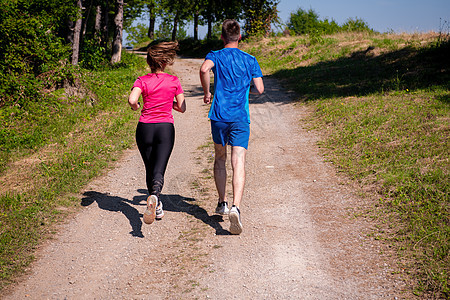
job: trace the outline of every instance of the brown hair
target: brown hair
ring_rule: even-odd
[[[147,53],[147,62],[152,71],[163,70],[168,65],[172,65],[176,55],[176,51],[179,50],[177,42],[162,42],[152,46],[148,48]]]
[[[227,43],[230,42],[234,42],[239,41],[240,35],[240,26],[239,24],[236,20],[228,19],[223,22],[222,27],[222,36]]]

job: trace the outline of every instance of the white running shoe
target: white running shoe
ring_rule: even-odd
[[[161,201],[159,201],[159,203],[156,208],[155,216],[156,220],[161,220],[164,216],[163,205]]]
[[[230,226],[230,230],[231,234],[237,235],[241,234],[241,233],[243,229],[242,222],[241,224],[240,212],[239,208],[233,205],[229,213]]]
[[[148,224],[152,224],[154,222],[156,215],[156,208],[158,201],[158,199],[156,195],[152,195],[147,198],[147,207],[143,215],[143,217],[144,223]]]
[[[218,202],[217,207],[216,206],[215,212],[216,214],[225,215],[229,214],[229,211],[227,202]]]

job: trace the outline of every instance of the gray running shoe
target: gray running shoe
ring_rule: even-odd
[[[143,215],[143,217],[144,223],[148,224],[152,224],[154,222],[156,215],[156,206],[158,202],[158,199],[156,195],[152,195],[147,198],[147,207]]]
[[[156,208],[156,214],[155,218],[158,220],[161,220],[164,216],[163,205],[161,201],[159,201],[159,203]]]
[[[227,202],[218,202],[217,207],[216,206],[215,212],[216,214],[225,215],[229,214],[229,211]]]
[[[241,234],[241,233],[243,229],[242,222],[241,224],[240,212],[239,208],[233,205],[229,213],[230,226],[230,230],[231,234],[237,235]]]

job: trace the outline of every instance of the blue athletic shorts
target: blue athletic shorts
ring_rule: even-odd
[[[223,146],[227,145],[244,147],[246,150],[248,147],[250,132],[250,124],[247,122],[223,122],[211,120],[211,130],[214,143],[219,144]]]

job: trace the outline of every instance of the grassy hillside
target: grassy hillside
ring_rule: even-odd
[[[127,94],[136,77],[144,72],[144,60],[125,53],[123,63],[118,67],[107,67],[100,71],[80,73],[66,88],[47,93],[43,93],[39,103],[31,102],[24,106],[0,106],[0,119],[4,125],[0,132],[0,289],[7,284],[32,260],[35,248],[52,230],[52,225],[78,207],[80,203],[78,198],[72,196],[91,179],[105,171],[112,162],[118,158],[123,149],[130,147],[134,142],[134,136],[136,113],[131,111],[127,104]]]
[[[326,156],[343,172],[360,184],[372,201],[372,210],[366,215],[373,218],[380,231],[373,233],[374,238],[383,240],[396,248],[406,276],[416,279],[415,293],[426,298],[450,298],[450,289],[448,285],[450,268],[449,253],[450,238],[449,185],[449,158],[450,50],[448,37],[436,34],[403,34],[347,33],[328,36],[307,36],[274,38],[247,41],[241,45],[244,50],[256,56],[265,74],[279,78],[287,88],[295,90],[298,96],[298,102],[311,107],[315,113],[302,123],[321,132],[325,138],[320,144]]]

